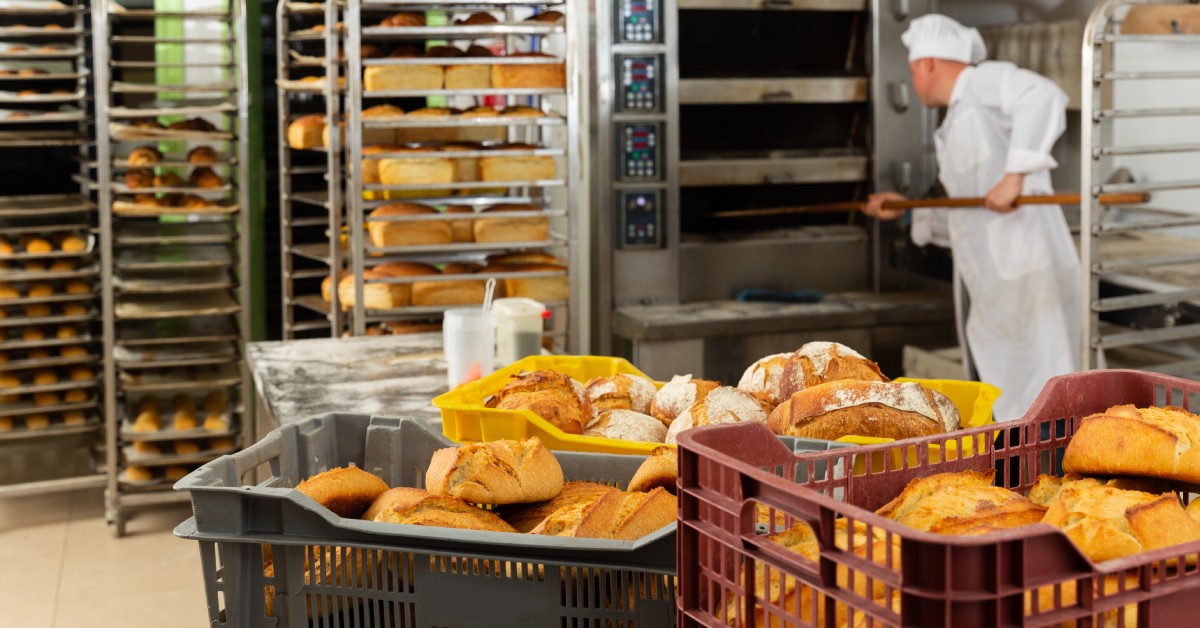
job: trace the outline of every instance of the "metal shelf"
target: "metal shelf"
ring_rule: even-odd
[[[678,0],[677,8],[681,10],[784,10],[807,11],[864,11],[868,9],[868,4],[866,0]]]
[[[869,77],[849,77],[845,78],[708,78],[680,79],[678,90],[679,104],[684,105],[711,104],[797,104],[865,102],[869,99]]]
[[[433,96],[545,96],[566,95],[566,90],[562,88],[482,88],[480,89],[450,89],[428,90],[386,90],[364,91],[362,95],[363,99],[428,97]]]
[[[362,35],[364,39],[378,40],[383,39],[422,39],[471,40],[497,38],[509,36],[551,36],[565,33],[565,26],[561,24],[551,24],[536,22],[519,22],[515,23],[501,23],[482,25],[454,25],[432,26],[396,27],[368,26],[363,28]]]

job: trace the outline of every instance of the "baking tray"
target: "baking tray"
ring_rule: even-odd
[[[93,277],[99,273],[99,264],[94,263],[71,271],[30,271],[10,269],[4,271],[4,279],[14,282],[22,281],[53,280],[71,279]]]
[[[214,389],[239,385],[243,379],[236,364],[225,364],[218,366],[168,368],[153,372],[133,374],[127,371],[120,373],[122,387],[128,392],[178,391],[205,389]]]
[[[117,346],[130,347],[198,343],[239,339],[238,325],[233,319],[224,317],[209,317],[205,318],[190,318],[118,323],[116,334],[116,342]]]
[[[16,92],[0,91],[0,103],[63,103],[77,101],[85,97],[85,93],[81,90],[67,94],[52,94],[20,95]]]
[[[5,236],[21,235],[30,233],[55,235],[56,234],[74,234],[83,236],[87,235],[91,228],[90,224],[83,222],[67,223],[57,222],[52,225],[47,225],[42,221],[24,218],[15,219],[0,219],[0,235]]]
[[[66,357],[58,356],[42,358],[15,360],[0,364],[0,372],[24,370],[58,368],[58,367],[94,364],[100,360],[99,355],[87,354],[88,355]]]
[[[32,400],[23,400],[15,404],[0,404],[0,416],[18,417],[30,414],[60,412],[71,410],[82,410],[95,408],[98,404],[97,398],[93,397],[86,401],[75,403],[63,403],[52,405],[37,406]]]
[[[566,246],[567,242],[565,238],[557,234],[551,234],[551,238],[543,241],[485,243],[460,243],[440,245],[423,245],[384,247],[376,247],[368,242],[363,248],[373,254],[388,255],[451,252],[479,252],[514,249],[552,248]]]
[[[116,265],[119,270],[157,270],[161,269],[182,270],[201,268],[228,267],[234,263],[236,257],[227,245],[199,245],[195,246],[177,245],[166,245],[123,249],[117,254]],[[180,279],[187,279],[182,274]]]
[[[566,183],[564,179],[555,179],[551,180],[501,181],[459,181],[444,183],[412,184],[363,184],[362,189],[370,191],[411,191],[434,190],[480,190],[522,188],[550,188],[565,187]]]
[[[37,51],[32,47],[25,44],[18,44],[11,42],[0,42],[0,59],[62,59],[79,57],[85,54],[82,48],[72,47],[55,47],[55,51]],[[11,49],[18,46],[23,46],[26,51],[12,51]]]
[[[82,7],[69,7],[55,0],[0,0],[0,15],[13,14],[45,14],[78,13],[83,11]]]
[[[118,481],[123,493],[128,494],[145,493],[171,490],[177,480],[169,479],[162,475],[156,475],[155,479],[147,481],[137,481],[129,480],[126,474],[126,470],[123,467],[118,476]]]
[[[543,96],[562,95],[566,93],[565,88],[479,88],[477,89],[400,90],[376,90],[363,92],[363,98],[418,98],[432,96]]]
[[[143,223],[123,225],[116,230],[116,240],[118,244],[220,244],[228,241],[236,235],[230,223],[224,220],[202,222],[190,222],[185,224],[171,223]]]
[[[36,130],[38,131],[6,131],[0,132],[0,147],[4,148],[43,147],[64,147],[77,146],[85,143],[85,138],[75,131]]]
[[[0,82],[11,81],[15,82],[28,81],[43,81],[52,80],[56,81],[69,80],[76,80],[88,76],[88,73],[68,72],[45,72],[45,73],[29,75],[0,75]],[[15,70],[22,68],[4,68]]]
[[[236,213],[240,209],[238,205],[224,206],[215,204],[202,208],[164,207],[156,205],[144,205],[126,201],[114,201],[112,206],[114,214],[123,216],[138,217],[150,217],[168,215],[222,215]]]
[[[171,298],[155,295],[124,296],[118,299],[116,310],[116,317],[123,320],[138,320],[236,314],[242,308],[227,291],[219,290],[198,294],[189,294]],[[186,277],[179,280],[186,281]]]
[[[121,293],[128,295],[173,294],[188,292],[198,292],[233,288],[235,284],[228,271],[223,269],[208,269],[189,273],[183,282],[176,272],[165,271],[125,272],[115,278],[114,283]]]
[[[76,425],[67,425],[63,423],[61,415],[51,417],[50,425],[42,429],[29,429],[23,426],[18,427],[6,432],[0,430],[0,442],[35,438],[64,436],[75,434],[83,434],[96,431],[102,427],[102,423],[96,413],[90,413],[86,415],[85,423]]]
[[[132,348],[119,346],[114,348],[113,355],[123,368],[158,368],[227,362],[238,357],[237,346],[231,341],[220,341],[218,342],[196,343],[184,345],[169,345],[159,349]]]
[[[185,116],[194,117],[209,114],[231,113],[237,111],[237,105],[225,99],[202,99],[186,99],[177,101],[155,100],[143,106],[135,107],[128,107],[124,106],[111,108],[108,114],[115,118],[136,118],[170,116]]]
[[[199,453],[189,454],[156,454],[136,452],[131,446],[123,447],[122,452],[128,464],[138,466],[198,465],[209,461],[221,455],[234,452],[239,448],[235,441],[231,446],[220,449],[202,449]]]
[[[161,161],[142,165],[129,165],[127,156],[118,156],[113,159],[112,167],[114,171],[122,172],[134,169],[153,168],[186,169],[201,167],[207,167],[215,169],[226,169],[237,165],[237,159],[223,153],[218,155],[217,160],[211,163],[191,163],[186,160],[186,156],[172,156],[166,155]]]
[[[85,113],[74,109],[63,111],[9,110],[0,110],[0,124],[12,125],[57,123],[62,122],[78,122],[86,119]],[[22,115],[14,117],[14,113]]]
[[[233,393],[225,387],[213,387],[187,394],[195,400],[197,427],[192,429],[176,430],[172,428],[175,409],[173,395],[143,394],[129,395],[124,408],[124,419],[121,423],[120,433],[123,440],[147,440],[151,441],[174,440],[183,440],[199,438],[228,436],[237,433],[239,427],[233,417],[241,413],[236,407]],[[137,415],[141,402],[147,397],[157,397],[160,402],[160,415],[164,429],[153,432],[138,432],[133,430],[134,419]],[[203,410],[203,399],[208,393],[225,390],[230,399],[223,410],[217,416],[225,419],[226,428],[219,430],[208,430],[202,427],[209,414]]]
[[[74,345],[88,345],[93,339],[85,328],[77,337],[63,339],[57,338],[55,333],[50,333],[46,339],[34,341],[16,340],[12,339],[19,336],[15,333],[10,333],[7,339],[0,342],[0,351],[13,351],[38,348],[47,348]],[[45,330],[49,332],[53,332],[56,330]]]
[[[83,251],[67,252],[60,250],[56,250],[46,253],[17,253],[9,255],[0,254],[0,261],[18,261],[32,259],[52,259],[78,257],[84,257],[90,255],[94,251],[96,240],[95,236],[90,234],[77,233],[73,235],[79,235],[85,237],[87,245]],[[52,226],[42,227],[42,232],[54,234],[62,233],[63,232]],[[0,235],[5,231],[0,228]]]
[[[92,388],[98,386],[102,379],[98,376],[89,380],[77,381],[61,381],[54,384],[40,385],[30,385],[12,388],[0,388],[0,393],[5,394],[10,394],[31,395],[44,392],[63,392],[72,390]]]
[[[57,214],[90,212],[96,209],[95,204],[77,195],[33,195],[31,196],[18,196],[0,197],[0,217],[18,217],[41,216]]]
[[[194,186],[160,187],[156,186],[136,188],[131,188],[122,181],[113,181],[110,186],[114,193],[123,194],[144,194],[166,193],[196,194],[201,195],[221,193],[227,193],[233,189],[233,185],[228,180],[220,187],[198,187]]]
[[[233,80],[213,83],[195,84],[177,84],[169,85],[138,83],[122,81],[113,81],[111,88],[112,93],[148,94],[167,93],[222,92],[231,92],[237,89]]]
[[[15,299],[0,299],[0,308],[7,307],[41,304],[65,303],[83,301],[89,301],[99,296],[99,291],[97,287],[93,286],[92,291],[87,293],[69,294],[56,294],[44,297],[22,297]]]
[[[562,117],[551,115],[537,117],[525,116],[467,116],[459,114],[455,115],[423,117],[386,116],[363,118],[363,128],[431,128],[454,127],[501,127],[524,126],[563,126],[566,121]]]
[[[323,76],[321,81],[305,81],[297,79],[277,79],[276,84],[279,88],[287,91],[320,93],[325,91],[327,86]],[[337,91],[342,92],[346,89],[344,78],[338,84]]]
[[[36,325],[46,325],[62,323],[80,322],[93,320],[99,316],[99,311],[93,308],[89,310],[86,314],[78,315],[62,315],[60,311],[49,316],[43,317],[26,317],[23,313],[13,314],[9,314],[7,318],[0,319],[0,327],[12,327]]]
[[[30,38],[74,36],[84,33],[82,29],[71,27],[66,27],[59,29],[54,29],[27,27],[20,28],[6,27],[0,27],[0,37],[9,37]]]
[[[565,33],[565,25],[540,22],[498,22],[492,24],[474,25],[415,26],[401,27],[366,26],[361,29],[363,38],[400,38],[462,40],[489,39],[512,35],[535,36],[546,36]]]
[[[126,124],[114,122],[110,124],[110,133],[113,139],[119,141],[169,141],[173,140],[184,141],[229,141],[236,138],[232,133],[223,131],[190,131],[163,129],[153,129],[141,128]]]

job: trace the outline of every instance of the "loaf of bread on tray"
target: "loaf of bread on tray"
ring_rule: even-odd
[[[994,472],[965,471],[957,473],[943,473],[912,480],[900,495],[877,511],[879,515],[916,529],[935,533],[961,536],[978,535],[1040,522],[1047,509],[1020,495],[1002,487],[994,486]]]
[[[784,399],[781,395],[781,384],[783,372],[792,354],[786,353],[779,353],[761,358],[747,368],[736,387],[759,396],[774,406],[779,405]]]
[[[651,404],[651,414],[665,425],[669,427],[676,418],[691,408],[697,401],[702,399],[712,390],[720,386],[720,382],[696,379],[690,375],[676,375],[655,394]]]
[[[399,487],[380,494],[362,519],[381,522],[483,531],[506,532],[517,532],[512,526],[505,522],[496,514],[472,505],[457,497],[442,495],[434,495],[422,489]]]
[[[290,123],[287,130],[287,140],[290,147],[294,149],[309,149],[325,146],[324,137],[326,122],[323,115],[313,114],[300,117]]]
[[[849,435],[897,439],[934,435],[959,429],[960,416],[952,401],[940,393],[911,382],[902,383],[841,380],[804,388],[775,408],[767,424],[778,435],[834,440]]]
[[[471,444],[439,450],[434,453],[426,473],[426,488],[431,494],[458,497],[472,503],[496,505],[544,501],[553,498],[561,492],[564,482],[562,469],[550,451],[536,438],[517,440],[506,440]]]
[[[496,64],[491,66],[491,86],[497,88],[565,88],[566,84],[565,63],[543,63],[541,64]],[[551,55],[535,52],[509,54],[510,58],[539,58],[554,59]]]
[[[584,427],[592,417],[591,407],[582,385],[566,375],[552,370],[539,370],[517,374],[512,381],[492,396],[486,403],[487,407],[505,410],[530,410],[562,431],[572,434],[581,434]]]
[[[381,494],[388,490],[387,484],[376,476],[355,466],[331,469],[313,476],[296,485],[296,489],[339,516],[349,518],[359,518]]]
[[[811,342],[804,345],[792,354],[785,366],[780,385],[780,403],[789,398],[795,393],[808,387],[839,380],[890,381],[880,371],[877,364],[869,360],[850,348],[835,342]]]
[[[530,532],[530,533],[554,536],[624,540],[635,540],[676,521],[677,497],[661,488],[648,492],[611,492],[590,503],[578,503],[558,509]]]
[[[655,448],[638,469],[627,487],[629,491],[648,491],[661,487],[672,493],[676,493],[676,484],[678,476],[678,456],[677,449],[673,447],[663,446]]]
[[[473,241],[489,243],[512,242],[544,242],[550,237],[549,219],[545,217],[504,217],[505,212],[531,212],[539,210],[536,206],[527,204],[498,204],[485,209],[473,226]]]
[[[643,414],[649,414],[651,410],[651,403],[657,391],[653,381],[640,377],[622,373],[609,376],[594,378],[587,383],[586,390],[594,414],[598,415],[603,412],[611,410],[629,410]]]
[[[1083,418],[1064,453],[1063,468],[1069,472],[1091,475],[1123,475],[1155,477],[1192,483],[1200,483],[1200,417],[1181,408],[1173,407],[1136,408],[1132,404],[1111,407],[1104,412]]]
[[[617,488],[597,483],[574,481],[565,483],[561,492],[551,500],[527,504],[517,504],[500,507],[497,512],[503,519],[518,531],[524,533],[530,532],[561,508],[593,503],[606,494],[619,491]]]
[[[652,416],[630,410],[622,410],[618,409],[605,411],[589,423],[583,432],[583,436],[589,436],[632,441],[662,443],[667,435],[667,428],[660,422]]]
[[[675,443],[678,434],[694,427],[750,421],[766,422],[771,413],[769,404],[754,394],[732,387],[719,387],[712,390],[702,398],[696,401],[693,406],[676,418],[669,427],[665,441],[668,445]]]
[[[377,247],[385,247],[448,244],[452,241],[451,227],[447,221],[386,221],[378,219],[394,216],[435,216],[439,214],[435,208],[413,203],[392,203],[375,208],[369,215],[367,227],[372,244]]]

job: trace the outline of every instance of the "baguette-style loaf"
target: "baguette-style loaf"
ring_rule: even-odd
[[[434,452],[426,473],[426,488],[431,494],[457,497],[473,503],[494,505],[537,502],[551,499],[561,492],[564,482],[562,469],[550,451],[536,438],[520,440],[504,440],[447,448]]]
[[[504,506],[498,509],[498,515],[519,532],[527,533],[536,528],[550,516],[562,508],[593,503],[606,494],[620,491],[613,487],[591,482],[567,482],[559,495],[550,500],[536,503]]]
[[[1085,417],[1065,450],[1063,465],[1065,471],[1089,475],[1123,475],[1155,477],[1192,483],[1200,483],[1200,417],[1178,407],[1153,407],[1138,409],[1131,405],[1113,406],[1103,413]]]
[[[629,410],[610,410],[602,413],[584,429],[583,435],[622,440],[659,443],[664,442],[668,429],[652,416]]]
[[[720,386],[720,382],[698,379],[694,379],[690,375],[676,375],[655,394],[651,404],[651,414],[665,425],[669,427],[676,418],[691,408],[697,401],[702,399],[712,390]]]
[[[1144,552],[1200,540],[1200,523],[1187,514],[1176,495],[1172,493],[1159,495],[1082,482],[1064,484],[1046,513],[1043,522],[1061,529],[1089,559],[1096,563]]]
[[[935,533],[961,536],[978,535],[1040,522],[1047,509],[1007,489],[993,485],[994,472],[965,471],[957,473],[944,473],[916,479],[909,483],[898,497],[878,510],[877,514],[916,529]]]
[[[497,532],[517,532],[514,528],[504,521],[496,514],[471,505],[459,498],[443,495],[432,495],[423,490],[407,488],[401,491],[393,489],[376,500],[371,509],[378,512],[369,520],[391,523]]]
[[[538,415],[562,431],[572,434],[581,434],[585,425],[591,420],[592,412],[582,385],[566,375],[549,369],[530,372],[522,372],[516,375],[513,380],[489,399],[485,406],[505,410],[528,410]]]
[[[942,394],[914,383],[878,382],[842,380],[804,388],[774,409],[767,424],[778,435],[834,440],[849,435],[899,439],[933,435],[959,429],[959,414],[951,401]]]
[[[785,399],[781,395],[781,383],[784,370],[792,354],[782,353],[765,357],[760,359],[746,369],[737,386],[738,388],[757,395],[767,401],[773,406],[779,405]]]
[[[593,414],[598,417],[601,413],[611,410],[629,410],[643,414],[650,414],[652,401],[657,391],[654,383],[649,380],[631,375],[619,373],[611,376],[595,378],[589,381],[586,386],[587,394],[592,407]]]
[[[347,518],[359,518],[381,494],[388,490],[388,486],[383,480],[372,474],[356,467],[334,468],[311,477],[297,484],[296,489],[339,516]]]
[[[846,380],[879,381],[886,382],[890,380],[881,373],[877,365],[852,349],[835,342],[811,342],[805,344],[790,357],[781,376],[780,385],[780,397],[781,403],[800,390],[831,381]]]
[[[1107,486],[1119,489],[1139,491],[1159,495],[1174,492],[1171,483],[1153,478],[1113,478],[1107,479],[1093,478],[1069,473],[1062,477],[1043,474],[1038,476],[1031,488],[1028,495],[1029,499],[1040,505],[1049,508],[1063,487],[1077,484],[1083,486]]]
[[[734,387],[718,387],[709,392],[704,398],[700,399],[687,411],[680,415],[671,423],[665,440],[666,444],[674,444],[679,433],[695,427],[749,421],[766,422],[771,413],[770,404],[753,394]]]
[[[654,449],[651,454],[636,471],[627,488],[631,492],[646,492],[661,487],[672,493],[676,493],[676,484],[678,476],[678,456],[677,449],[673,447],[663,446]]]
[[[532,534],[570,537],[624,540],[636,540],[675,521],[677,506],[677,498],[663,489],[659,488],[649,492],[608,492],[593,503],[577,503],[561,508],[532,530]]]

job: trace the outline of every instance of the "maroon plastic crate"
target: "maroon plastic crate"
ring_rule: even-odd
[[[920,626],[924,627],[1091,626],[1200,626],[1200,541],[1096,564],[1087,559],[1061,531],[1043,523],[979,537],[952,537],[918,531],[872,514],[916,478],[944,472],[996,470],[997,483],[1025,493],[1040,473],[1062,475],[1058,461],[1083,417],[1116,405],[1177,406],[1200,412],[1200,382],[1134,371],[1109,370],[1080,373],[1051,379],[1023,419],[944,435],[872,446],[798,455],[789,452],[765,426],[753,422],[691,430],[680,435],[680,522],[677,538],[679,626]],[[803,520],[814,529],[820,548],[819,561],[810,561],[766,538],[773,531],[757,523],[759,509],[766,507],[771,521],[779,513],[786,527]],[[867,537],[883,541],[862,557],[834,545],[836,519],[864,524]],[[794,592],[778,603],[756,593],[771,576],[796,583]],[[962,458],[930,463],[929,446],[945,444],[958,439]],[[984,441],[983,448],[960,447],[969,437]],[[894,561],[893,542],[899,546],[899,565]]]

